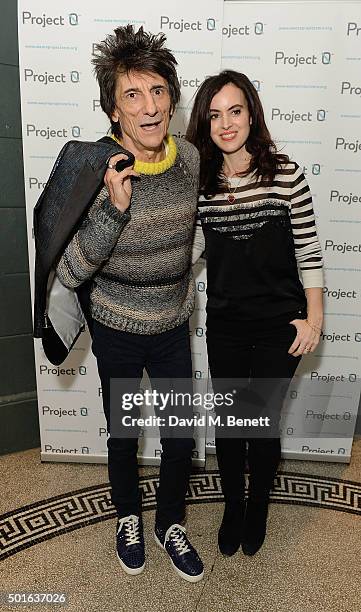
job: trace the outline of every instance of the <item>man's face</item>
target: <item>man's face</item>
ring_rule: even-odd
[[[167,83],[164,78],[155,73],[131,72],[120,74],[117,79],[115,97],[116,105],[112,115],[112,121],[119,122],[121,129],[123,146],[141,159],[142,153],[161,150],[163,141],[167,133],[170,120],[171,102]]]

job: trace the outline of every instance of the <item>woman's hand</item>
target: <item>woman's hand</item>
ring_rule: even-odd
[[[313,352],[317,346],[319,342],[321,330],[313,327],[304,319],[294,319],[289,323],[295,326],[297,333],[296,337],[294,341],[290,347],[288,353],[296,357]]]
[[[130,205],[132,191],[131,178],[132,176],[139,177],[139,174],[133,170],[133,165],[126,167],[122,172],[116,172],[115,167],[117,161],[128,158],[125,154],[117,154],[109,159],[108,168],[104,177],[104,182],[107,187],[112,204],[123,213]]]

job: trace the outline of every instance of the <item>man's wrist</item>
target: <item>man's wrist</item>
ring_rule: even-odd
[[[129,204],[127,205],[121,204],[117,202],[111,202],[111,203],[116,209],[122,213],[124,213],[129,208]]]
[[[129,213],[128,207],[121,211],[115,204],[111,202],[110,198],[106,198],[103,203],[101,210],[106,214],[108,218],[112,219],[114,221],[118,221],[122,220],[124,216],[130,216]]]

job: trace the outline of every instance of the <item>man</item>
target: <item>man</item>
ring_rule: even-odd
[[[117,536],[117,555],[124,570],[129,574],[137,574],[144,570],[145,558],[137,459],[137,427],[130,438],[124,432],[114,436],[111,421],[111,380],[122,378],[133,389],[138,386],[145,368],[151,379],[192,379],[188,319],[194,308],[194,289],[191,270],[192,243],[197,202],[199,155],[193,146],[168,134],[170,118],[180,97],[180,90],[175,68],[176,59],[164,45],[165,35],[155,36],[127,25],[119,28],[103,42],[97,45],[93,62],[100,89],[100,105],[111,121],[112,137],[135,156],[135,164],[117,172],[114,165],[127,157],[122,154],[111,157],[105,176],[105,184],[91,206],[83,222],[64,252],[57,267],[57,276],[66,287],[74,288],[91,278],[90,308],[93,321],[93,351],[96,357],[102,386],[104,409],[110,434],[108,441],[108,463],[113,502],[118,513]],[[191,467],[191,455],[194,444],[193,438],[161,438],[162,449],[155,529],[156,542],[167,552],[176,571],[186,580],[194,583],[203,577],[203,563],[188,540],[182,523],[185,515],[185,498]]]

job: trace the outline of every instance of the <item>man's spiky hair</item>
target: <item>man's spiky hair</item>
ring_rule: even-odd
[[[163,77],[168,84],[171,103],[171,111],[173,112],[180,98],[180,88],[176,70],[177,61],[169,49],[164,47],[166,40],[165,34],[155,35],[144,31],[142,26],[135,32],[133,25],[129,24],[123,27],[119,27],[114,30],[114,34],[109,35],[105,40],[95,45],[92,62],[94,70],[100,89],[100,102],[102,110],[106,113],[112,124],[112,132],[121,137],[119,124],[112,121],[111,116],[115,108],[116,102],[115,97],[117,78],[119,74],[132,72],[149,72],[156,73]]]

